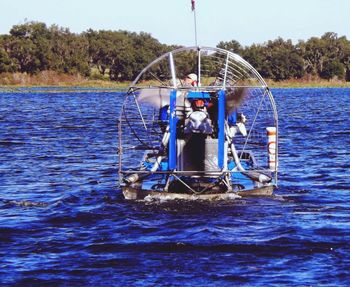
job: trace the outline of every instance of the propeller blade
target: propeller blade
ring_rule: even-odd
[[[158,88],[156,89],[142,89],[138,92],[138,96],[137,98],[138,102],[143,103],[147,103],[154,107],[159,108],[170,104],[170,89],[162,88]]]
[[[139,90],[137,100],[141,103],[147,103],[154,107],[159,108],[170,104],[170,94],[171,90],[167,88],[160,88],[152,89],[147,88]],[[228,89],[226,95],[226,113],[231,114],[235,108],[239,107],[245,97],[248,93],[248,89],[243,87]]]
[[[239,87],[228,90],[230,89],[227,90],[226,99],[226,112],[227,114],[231,114],[234,110],[236,108],[240,106],[245,97],[248,93],[248,89],[244,87]]]

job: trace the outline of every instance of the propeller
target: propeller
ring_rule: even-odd
[[[170,104],[170,94],[171,90],[166,88],[153,88],[149,89],[141,89],[139,92],[137,100],[141,103],[147,103],[154,107],[159,108]]]
[[[244,87],[235,87],[237,88],[233,88],[227,89],[226,96],[226,114],[231,114],[234,110],[235,108],[239,107],[248,93],[248,89]]]
[[[168,88],[153,88],[149,89],[140,89],[137,100],[141,103],[147,103],[154,107],[159,108],[170,104],[170,94],[171,90]],[[226,96],[226,113],[231,114],[235,108],[239,107],[248,93],[248,89],[243,87],[233,88],[227,89]]]

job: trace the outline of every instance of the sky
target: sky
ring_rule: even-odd
[[[320,37],[326,32],[334,32],[341,36],[345,36],[350,40],[350,0],[228,0],[196,0],[196,11],[198,44],[202,46],[215,46],[221,41],[227,41],[236,40],[245,46],[255,43],[261,43],[281,37],[285,39],[291,39],[295,44],[300,40],[306,40],[313,36]],[[0,19],[0,34],[8,34],[13,25],[22,24],[28,21],[36,21],[45,22],[48,26],[55,24],[67,28],[76,33],[80,33],[90,28],[94,30],[125,30],[133,32],[147,32],[162,43],[189,46],[195,45],[194,28],[194,15],[191,9],[191,0],[44,0],[0,0],[2,11]]]

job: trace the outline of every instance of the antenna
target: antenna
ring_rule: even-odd
[[[195,36],[195,46],[198,46],[197,37],[197,28],[196,13],[195,4],[195,0],[191,0],[191,10],[193,11],[194,19]]]

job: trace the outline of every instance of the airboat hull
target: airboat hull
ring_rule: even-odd
[[[157,190],[153,191],[149,190],[144,190],[127,186],[122,188],[123,194],[126,200],[143,200],[147,199],[166,200],[188,200],[217,201],[234,200],[243,197],[268,197],[273,196],[273,193],[275,186],[271,185],[253,189],[235,192],[204,194],[190,194],[182,193],[166,192]]]

